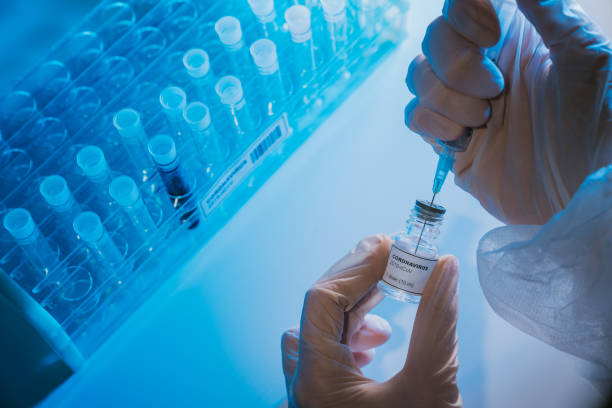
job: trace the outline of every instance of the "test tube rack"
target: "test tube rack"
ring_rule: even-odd
[[[262,99],[257,74],[243,79],[243,89],[249,107],[260,114],[254,131],[232,146],[230,158],[211,175],[203,163],[202,152],[180,138],[186,127],[171,128],[160,104],[160,92],[171,85],[182,88],[190,102],[202,99],[182,61],[187,50],[202,49],[209,53],[211,70],[216,77],[229,73],[224,63],[225,51],[213,26],[222,16],[235,16],[240,22],[247,47],[262,36],[260,23],[245,0],[140,0],[104,1],[49,51],[45,59],[15,83],[12,91],[0,98],[0,167],[3,175],[0,181],[0,222],[11,209],[23,208],[29,211],[42,236],[57,253],[57,261],[36,284],[29,283],[33,269],[23,251],[6,229],[0,226],[0,269],[31,295],[62,326],[85,356],[90,355],[175,271],[187,263],[348,96],[405,37],[406,0],[348,0],[346,5],[347,37],[341,48],[324,55],[327,23],[319,1],[301,1],[311,10],[313,39],[317,53],[317,68],[308,84],[298,84],[285,76],[291,88],[282,101],[282,109],[270,116],[257,103]],[[95,208],[88,181],[76,163],[77,152],[86,145],[95,145],[102,150],[114,177],[123,174],[133,178],[157,228],[145,237],[135,233],[128,217],[117,203],[110,199],[108,215],[101,221],[125,261],[110,270],[76,233],[72,245],[59,245],[60,222],[38,192],[41,181],[48,175],[62,175],[83,211]],[[124,108],[137,110],[148,139],[159,133],[176,137],[178,153],[192,189],[178,207],[176,198],[172,201],[155,166],[145,175],[132,165],[131,155],[113,124],[114,114]],[[275,0],[280,42],[276,45],[281,74],[292,61],[292,41],[283,18],[285,10],[299,1]],[[211,104],[212,120],[221,137],[226,137],[229,127],[215,111],[215,95],[204,95],[205,103]]]

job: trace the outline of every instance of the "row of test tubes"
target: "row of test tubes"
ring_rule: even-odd
[[[55,226],[54,232],[42,231],[43,213],[28,206],[32,189],[22,191],[24,205],[18,208],[4,206],[3,225],[23,254],[19,283],[44,302],[57,302],[56,287],[67,281],[80,283],[60,292],[65,297],[82,301],[105,282],[121,282],[135,269],[129,258],[137,248],[151,250],[172,218],[190,230],[205,224],[195,205],[200,184],[211,183],[227,169],[232,160],[244,151],[267,125],[283,114],[313,104],[328,84],[339,77],[350,78],[350,48],[357,37],[365,44],[378,35],[380,14],[385,10],[386,0],[314,0],[296,4],[289,0],[283,1],[282,13],[277,11],[273,0],[246,0],[256,23],[243,32],[244,13],[219,17],[211,24],[218,46],[202,43],[200,47],[183,48],[180,66],[159,65],[160,83],[167,85],[155,94],[156,109],[142,109],[137,103],[106,115],[97,115],[103,104],[92,87],[79,101],[95,104],[88,115],[110,121],[116,132],[111,141],[107,132],[92,133],[93,137],[81,137],[69,150],[73,163],[59,166],[55,174],[52,163],[46,161],[42,177],[32,178],[51,215],[44,222]],[[43,117],[47,133],[36,145],[18,149],[11,147],[11,139],[0,136],[0,151],[20,152],[25,158],[47,143],[46,152],[60,146],[72,136],[60,119]],[[4,163],[0,160],[0,166],[27,174],[35,167],[31,161]],[[63,173],[74,167],[84,177],[82,182]],[[172,84],[173,72],[180,70],[189,79]],[[135,78],[139,74],[122,66],[115,71]],[[67,313],[67,306],[54,314],[58,319]],[[11,183],[4,183],[0,189],[12,189]],[[154,78],[155,70],[149,63],[148,70]],[[141,77],[134,86],[146,84]],[[106,80],[103,74],[98,79],[102,84]],[[86,139],[90,144],[80,145]]]

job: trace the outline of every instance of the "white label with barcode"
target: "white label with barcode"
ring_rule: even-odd
[[[435,266],[437,259],[430,259],[417,256],[392,245],[386,269],[383,276],[382,280],[386,283],[398,289],[414,294],[421,295],[428,280]]]
[[[291,129],[289,126],[286,113],[283,113],[280,117],[265,130],[249,147],[238,159],[217,181],[211,188],[200,203],[200,207],[206,217],[215,207],[219,205],[228,194],[261,163],[264,158],[282,141],[290,135]]]

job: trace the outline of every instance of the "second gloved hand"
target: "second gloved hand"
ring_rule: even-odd
[[[431,24],[423,41],[423,53],[411,63],[406,82],[416,97],[407,107],[405,120],[408,126],[435,146],[435,139],[456,140],[468,126],[476,129],[467,152],[457,154],[454,168],[456,183],[478,199],[486,210],[504,222],[512,224],[542,224],[566,206],[586,176],[612,161],[612,51],[608,40],[574,0],[517,0],[518,8],[512,0],[447,0],[442,15]],[[484,49],[494,47],[500,38],[501,27],[507,27],[496,62],[484,56]],[[492,3],[499,7],[502,2],[501,26]]]
[[[385,341],[390,332],[387,324],[376,318],[368,317],[367,313],[383,298],[376,286],[384,272],[389,254],[391,241],[388,236],[378,235],[364,239],[348,254],[331,268],[306,294],[299,331],[293,328],[284,333],[282,341],[283,365],[290,407],[388,407],[458,407],[462,405],[456,379],[458,366],[456,326],[457,318],[457,290],[458,268],[456,259],[449,256],[441,257],[426,286],[418,308],[405,365],[394,377],[381,384],[363,376],[360,368],[372,358],[372,348]]]

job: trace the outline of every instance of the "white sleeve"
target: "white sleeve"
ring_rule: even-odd
[[[506,226],[489,231],[480,241],[477,257],[480,282],[484,293],[490,305],[500,316],[519,329],[559,349],[594,363],[607,374],[607,382],[612,378],[612,164],[590,175],[583,183],[566,208],[543,226]]]

